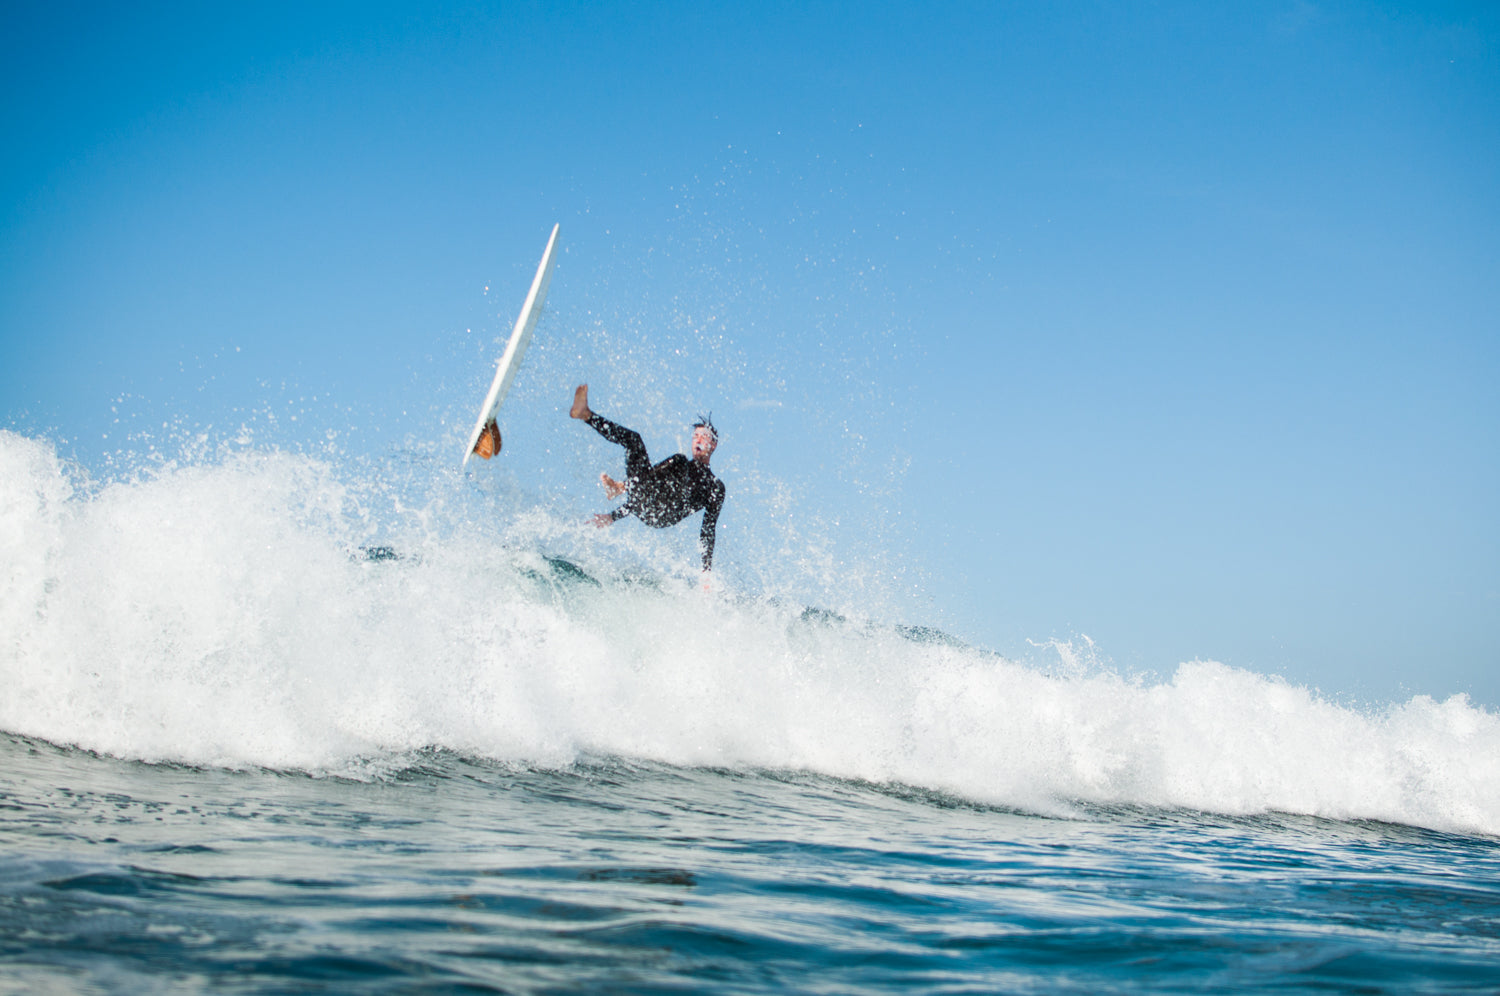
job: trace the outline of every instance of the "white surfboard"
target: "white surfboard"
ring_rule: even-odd
[[[555,260],[555,247],[560,225],[555,224],[533,281],[506,347],[498,363],[495,375],[479,414],[465,450],[461,467],[465,466],[470,456],[477,453],[486,460],[500,449],[499,427],[494,424],[495,416],[513,381],[540,313],[549,286]],[[481,437],[487,437],[486,446],[480,447]]]

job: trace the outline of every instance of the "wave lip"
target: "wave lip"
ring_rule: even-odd
[[[1169,682],[1151,685],[1108,674],[1066,679],[1011,674],[1008,680],[973,677],[947,689],[943,704],[950,715],[974,700],[977,685],[986,689],[984,706],[970,706],[972,739],[983,740],[982,726],[990,720],[991,747],[959,784],[982,782],[986,769],[1011,775],[1000,796],[1040,796],[1108,804],[1141,804],[1239,815],[1275,811],[1349,819],[1369,819],[1493,833],[1500,824],[1500,720],[1459,695],[1441,703],[1422,696],[1372,712],[1338,705],[1282,680],[1208,661],[1181,664]],[[1010,753],[1025,760],[1007,765]]]
[[[618,756],[677,764],[785,769],[918,786],[983,802],[1054,813],[1077,803],[1177,807],[1240,815],[1276,811],[1500,834],[1500,718],[1460,696],[1355,710],[1281,680],[1211,662],[1182,663],[1168,681],[1153,683],[1094,668],[1051,674],[853,609],[814,611],[784,599],[705,595],[683,580],[622,568],[592,546],[570,543],[571,528],[533,510],[476,541],[472,525],[494,509],[445,499],[392,517],[368,482],[349,481],[327,460],[252,449],[100,486],[82,487],[47,443],[0,431],[0,729],[132,759],[348,773],[370,770],[368,760],[431,747],[529,765],[566,766],[585,756]]]

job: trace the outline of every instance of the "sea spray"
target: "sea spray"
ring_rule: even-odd
[[[1500,718],[1458,696],[1355,709],[1280,679],[1204,661],[1184,663],[1160,683],[1089,665],[1048,673],[848,605],[814,609],[781,592],[702,591],[687,564],[651,559],[647,534],[603,537],[530,506],[476,532],[486,495],[415,506],[366,481],[344,479],[332,460],[245,447],[198,463],[163,462],[147,474],[86,487],[45,442],[0,432],[0,551],[5,563],[0,651],[0,730],[133,759],[358,775],[380,760],[431,747],[528,766],[561,767],[597,755],[681,765],[787,770],[922,787],[988,803],[1051,813],[1081,804],[1173,807],[1239,814],[1278,811],[1500,833]]]

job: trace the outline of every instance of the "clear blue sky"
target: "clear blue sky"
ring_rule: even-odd
[[[6,4],[0,18],[0,425],[56,439],[87,466],[98,466],[134,425],[223,426],[245,412],[296,403],[309,440],[338,427],[351,450],[446,433],[469,417],[552,222],[561,222],[565,249],[528,382],[517,382],[517,419],[585,377],[659,438],[677,420],[712,407],[727,437],[720,454],[743,550],[763,527],[816,546],[854,576],[884,555],[901,563],[912,617],[1015,656],[1035,641],[1089,637],[1118,665],[1167,672],[1180,660],[1208,657],[1340,693],[1377,699],[1461,691],[1500,706],[1500,13],[1490,4],[943,3],[939,4],[258,4]]]

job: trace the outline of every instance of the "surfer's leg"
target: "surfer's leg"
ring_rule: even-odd
[[[597,414],[591,412],[587,420],[588,424],[607,440],[622,446],[626,452],[626,472],[627,480],[634,479],[650,469],[650,460],[641,437],[638,433],[615,423]]]
[[[588,406],[588,384],[581,384],[575,390],[574,400],[570,412],[570,417],[585,421],[607,440],[622,446],[626,451],[626,481],[632,480],[650,468],[649,456],[639,434],[594,413]],[[606,474],[601,474],[601,479],[612,498],[625,491],[626,484],[615,481]]]
[[[644,458],[645,448],[639,433],[620,425],[596,413],[590,412],[586,422],[607,440],[626,448],[628,456],[632,451],[639,451]]]

